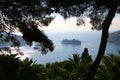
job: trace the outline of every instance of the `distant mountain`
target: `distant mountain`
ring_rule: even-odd
[[[12,43],[13,39],[14,41],[19,43],[21,45],[19,46],[23,46],[27,45],[26,42],[22,37],[22,35],[18,34],[20,35],[16,34],[9,34],[5,32],[0,32],[0,48],[3,47],[8,47],[9,45],[9,47],[13,45],[13,41]],[[12,37],[10,38],[9,38],[10,35]],[[9,36],[8,36],[8,35],[9,35]]]
[[[120,44],[120,31],[115,32],[109,34],[108,42],[115,43],[116,44]]]
[[[11,37],[12,35],[12,39],[9,38],[8,39],[9,35],[8,37],[8,33],[4,32],[0,32],[0,49],[3,48],[7,47],[11,47],[14,46],[12,40],[13,39],[14,39],[20,44],[20,47],[27,46],[31,44],[29,43],[28,43],[23,39],[22,34],[17,33],[11,34],[9,34]],[[40,50],[41,46],[39,43],[35,42],[32,43],[34,44],[28,47],[31,47],[36,50]]]

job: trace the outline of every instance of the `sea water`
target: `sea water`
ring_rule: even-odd
[[[25,51],[25,55],[30,58],[31,58],[35,61],[37,62],[35,63],[45,64],[50,62],[50,63],[54,62],[67,60],[70,57],[72,57],[72,54],[77,53],[81,55],[84,50],[84,48],[88,48],[89,53],[91,56],[93,60],[94,60],[96,56],[98,51],[101,38],[101,32],[68,32],[70,33],[64,32],[59,33],[61,32],[57,33],[47,33],[47,35],[49,38],[50,39],[53,41],[55,48],[53,52],[49,52],[45,55],[42,55],[41,52],[37,51],[38,50],[33,50],[33,49],[27,46],[22,47],[23,51]],[[105,53],[106,55],[111,53],[118,54],[118,50],[120,50],[120,46],[119,44],[109,43],[108,41],[106,51]],[[81,41],[81,45],[66,45],[61,43],[61,41],[64,39],[68,39],[73,40],[71,39],[76,39]]]

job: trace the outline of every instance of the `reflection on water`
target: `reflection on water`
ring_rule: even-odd
[[[35,60],[37,60],[37,63],[41,63],[44,64],[48,62],[62,61],[68,59],[68,57],[73,56],[71,55],[75,53],[79,53],[81,54],[84,49],[84,48],[88,48],[89,54],[93,56],[92,57],[94,60],[97,54],[100,42],[100,37],[101,37],[100,35],[102,34],[98,33],[85,33],[87,34],[81,33],[52,33],[47,35],[49,36],[49,37],[53,42],[55,46],[55,50],[52,52],[48,52],[47,55],[43,55],[39,52],[31,49],[32,48],[26,47],[24,46],[23,50],[25,51],[27,55],[28,55]],[[111,53],[113,53],[118,54],[117,50],[120,49],[120,45],[115,44],[111,43],[108,43],[107,46],[106,50],[106,54]],[[74,39],[72,38],[77,39],[81,41],[81,45],[67,45],[61,44],[61,41],[64,39]]]

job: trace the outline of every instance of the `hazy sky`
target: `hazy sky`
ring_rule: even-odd
[[[84,20],[86,21],[85,25],[81,26],[77,26],[76,24],[77,18],[73,17],[66,20],[65,20],[59,15],[57,15],[53,14],[56,16],[54,20],[52,21],[48,27],[43,27],[42,29],[46,32],[74,32],[78,31],[81,32],[90,32],[94,30],[91,30],[91,26],[92,27],[90,23],[89,24],[89,19],[88,18]],[[120,30],[120,17],[117,16],[117,18],[116,16],[112,22],[110,29],[110,31],[113,31],[111,32]]]

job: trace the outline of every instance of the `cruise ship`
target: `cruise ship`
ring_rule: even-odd
[[[80,45],[81,43],[81,41],[75,39],[71,40],[66,39],[62,40],[62,44],[67,44],[76,45]]]

